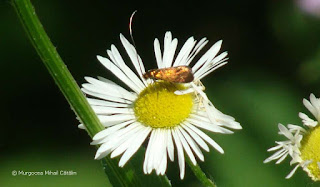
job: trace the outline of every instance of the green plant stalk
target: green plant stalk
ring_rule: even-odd
[[[211,180],[207,178],[204,172],[203,172],[198,164],[197,165],[193,165],[193,164],[189,158],[187,157],[186,156],[186,161],[199,181],[201,182],[203,186],[208,187],[216,187],[216,184]]]
[[[36,50],[49,72],[74,111],[79,118],[79,119],[85,126],[89,135],[92,137],[104,128],[84,96],[79,87],[54,47],[46,33],[40,21],[37,16],[30,0],[12,0],[13,5],[24,28],[32,44]],[[134,168],[128,163],[125,168],[119,168],[117,164],[117,159],[112,160],[106,157],[102,162],[105,170],[109,177],[109,179],[113,186],[139,186],[143,183],[144,177],[136,175]],[[164,186],[171,186],[165,177],[159,177],[156,179]]]

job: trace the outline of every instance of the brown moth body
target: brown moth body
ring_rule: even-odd
[[[175,66],[177,67],[173,67],[158,69],[153,69],[149,70],[144,74],[143,75],[144,78],[147,79],[149,78],[155,80],[162,80],[174,83],[188,83],[193,81],[194,79],[193,73],[191,68],[187,66]]]

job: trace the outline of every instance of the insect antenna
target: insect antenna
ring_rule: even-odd
[[[137,48],[133,37],[132,26],[133,18],[137,11],[138,10],[135,10],[130,17],[129,24],[129,31],[131,40],[135,49],[136,56],[140,70],[140,71],[142,74],[145,73],[142,69],[140,60],[139,59],[138,53],[137,52]],[[143,77],[142,78],[143,80]]]

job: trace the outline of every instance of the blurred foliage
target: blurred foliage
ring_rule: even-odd
[[[277,123],[302,125],[297,112],[306,111],[301,101],[312,93],[319,97],[319,75],[320,19],[299,10],[299,6],[292,1],[260,1],[259,4],[252,1],[211,1],[212,4],[204,4],[198,1],[187,0],[183,4],[166,0],[157,2],[114,1],[110,2],[101,0],[93,1],[43,1],[35,0],[33,3],[44,26],[63,59],[79,84],[84,82],[83,76],[102,76],[117,82],[117,79],[101,66],[96,59],[97,54],[105,55],[111,44],[115,44],[123,53],[119,39],[119,32],[128,37],[128,20],[132,12],[138,9],[133,25],[134,35],[138,50],[148,69],[155,67],[153,48],[154,36],[163,39],[165,31],[170,30],[179,40],[179,47],[190,35],[196,38],[207,37],[211,45],[220,38],[224,40],[223,49],[229,52],[230,63],[204,79],[208,94],[218,109],[235,117],[243,125],[243,130],[237,132],[233,135],[220,135],[209,133],[225,150],[225,154],[221,155],[213,150],[205,155],[205,162],[200,164],[207,174],[212,177],[219,186],[320,186],[309,179],[305,173],[299,169],[292,179],[286,180],[285,177],[293,168],[287,159],[280,165],[261,163],[271,154],[265,151],[274,145],[274,141],[284,139],[277,134]],[[0,1],[0,61],[2,65],[0,69],[0,77],[2,81],[0,96],[2,103],[1,107],[0,158],[1,162],[0,186],[44,186],[107,186],[108,182],[98,161],[93,160],[95,149],[89,145],[90,139],[85,132],[77,128],[78,122],[29,42],[9,2]],[[33,177],[11,176],[11,170],[75,170],[79,175],[64,177]],[[174,186],[200,186],[187,166],[185,179],[180,181],[177,163],[168,163],[168,176]]]

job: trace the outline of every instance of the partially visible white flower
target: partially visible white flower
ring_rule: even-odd
[[[310,101],[303,99],[303,103],[308,110],[316,117],[317,121],[312,120],[305,114],[300,112],[299,116],[302,120],[303,124],[309,128],[307,130],[299,126],[290,124],[286,127],[280,123],[278,126],[280,135],[284,135],[288,140],[284,141],[276,141],[277,146],[272,147],[267,151],[278,151],[265,160],[264,164],[273,160],[277,160],[276,163],[277,164],[281,163],[288,155],[291,157],[290,165],[296,165],[292,171],[285,178],[290,178],[295,172],[301,166],[308,174],[312,179],[316,181],[320,180],[320,130],[319,126],[320,108],[320,100],[313,95],[315,94],[310,94]]]
[[[300,119],[301,118],[304,125],[310,127],[315,127],[318,123],[320,120],[320,99],[315,97],[314,93],[313,95],[312,93],[310,96],[310,101],[306,100],[308,99],[303,99],[303,103],[307,109],[311,112],[316,119],[316,121],[311,119],[305,114],[300,112],[299,115]]]
[[[117,48],[112,44],[111,50],[107,50],[108,58],[97,56],[98,60],[124,83],[130,90],[123,88],[109,80],[102,78],[97,79],[86,77],[87,83],[83,85],[83,92],[92,97],[87,99],[103,124],[107,128],[94,136],[92,144],[101,144],[94,158],[99,159],[111,154],[111,158],[122,155],[118,166],[123,167],[149,136],[143,167],[144,173],[150,174],[154,169],[158,175],[163,175],[166,170],[168,157],[173,162],[176,147],[177,156],[180,169],[180,178],[184,179],[185,167],[185,158],[183,154],[187,154],[193,164],[197,165],[196,157],[203,162],[204,158],[201,148],[209,152],[208,143],[219,152],[224,153],[223,149],[212,139],[200,129],[208,130],[215,133],[228,134],[234,133],[229,129],[241,129],[240,124],[232,117],[221,112],[215,108],[203,91],[204,87],[200,80],[219,67],[227,63],[226,52],[217,55],[221,47],[222,41],[215,43],[195,64],[192,68],[195,80],[187,84],[177,84],[164,81],[152,81],[143,79],[143,75],[146,71],[140,57],[133,45],[120,33],[120,39],[135,69],[136,73],[127,66]],[[171,32],[166,32],[164,40],[164,48],[161,52],[159,39],[155,39],[154,44],[155,55],[158,68],[165,68],[175,66],[189,66],[197,54],[208,42],[205,37],[198,42],[191,36],[175,56],[178,40],[172,38]]]
[[[296,0],[296,3],[300,9],[306,13],[307,13],[313,16],[320,18],[320,1],[318,0]]]

